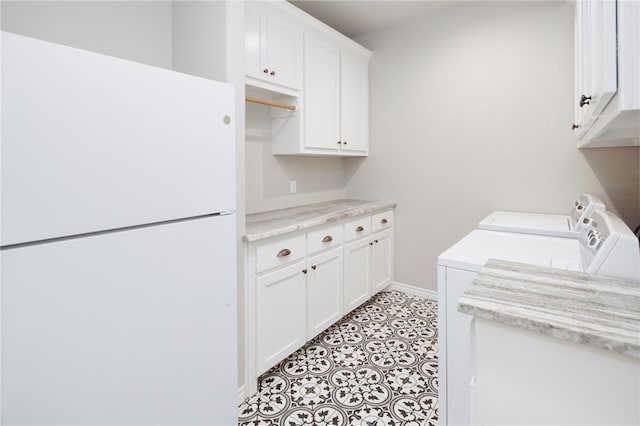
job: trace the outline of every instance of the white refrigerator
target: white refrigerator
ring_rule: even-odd
[[[1,304],[1,423],[8,425],[237,425],[236,250],[234,112],[233,86],[4,32],[2,38],[1,224],[0,228]]]

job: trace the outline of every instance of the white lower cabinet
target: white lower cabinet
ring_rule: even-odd
[[[345,262],[344,271],[345,282],[344,291],[344,312],[347,313],[366,301],[371,296],[370,287],[370,280],[371,258],[370,242],[368,238],[364,238],[353,242],[346,244],[344,248],[344,258]]]
[[[360,238],[344,245],[344,275],[345,279],[344,292],[344,309],[345,315],[392,282],[394,260],[393,255],[393,211],[387,211],[367,218],[357,219],[345,224],[345,240]]]
[[[257,339],[257,371],[265,371],[302,346],[306,341],[306,306],[307,294],[306,290],[305,261],[300,261],[293,264],[265,274],[256,279],[257,321],[256,335]]]
[[[307,339],[313,338],[341,318],[343,314],[342,304],[343,294],[343,263],[342,248],[338,247],[309,258],[307,262],[307,319]]]
[[[637,358],[603,349],[585,345],[475,317],[473,324],[471,353],[475,379],[471,394],[471,421],[464,424],[499,426],[497,425],[636,425],[640,424],[640,411],[637,406],[640,399],[640,364]]]
[[[371,282],[372,294],[380,291],[390,283],[392,278],[393,262],[393,234],[391,229],[387,229],[372,236],[371,255]]]
[[[335,223],[314,228],[306,232],[301,231],[246,244],[246,262],[247,268],[245,294],[245,392],[249,395],[256,392],[258,377],[340,319],[344,315],[390,284],[393,276],[393,210],[370,216],[365,216],[343,223]]]

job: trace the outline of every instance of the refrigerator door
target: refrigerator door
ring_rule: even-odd
[[[2,271],[2,424],[77,425],[237,425],[235,229],[235,215],[192,220],[1,250]]]
[[[1,246],[196,216],[211,213],[235,210],[235,166],[233,89],[231,85],[51,43],[3,32],[2,46],[1,235]]]

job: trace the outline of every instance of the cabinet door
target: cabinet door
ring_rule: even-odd
[[[299,348],[306,342],[306,276],[303,272],[305,261],[300,261],[289,266],[264,275],[256,280],[256,328],[257,332],[256,365],[257,374],[261,374]]]
[[[342,317],[343,308],[342,303],[343,281],[342,254],[342,248],[339,247],[315,256],[308,259],[307,298],[307,340],[311,339]]]
[[[341,133],[340,139],[342,143],[340,148],[344,151],[368,151],[368,59],[355,56],[342,50],[341,57]]]
[[[296,29],[295,24],[277,15],[269,15],[267,43],[268,41],[268,60],[267,64],[269,80],[274,83],[294,89],[300,89],[301,77],[302,33]]]
[[[260,7],[252,6],[247,5],[245,9],[245,74],[254,78],[265,79],[268,74],[264,72],[267,62],[267,17],[266,10]]]
[[[576,101],[578,110],[577,114],[580,126],[579,134],[586,132],[603,110],[617,91],[616,16],[616,1],[577,1],[576,6],[576,61],[577,97]],[[588,97],[580,107],[580,101],[583,96]]]
[[[254,5],[246,5],[245,12],[245,75],[267,83],[279,85],[296,90],[300,90],[301,82],[302,56],[302,31],[296,23],[291,21],[272,8],[258,6]],[[269,87],[276,91],[276,88]]]
[[[346,314],[368,299],[370,295],[370,238],[360,239],[344,246],[344,313]]]
[[[392,230],[388,229],[377,233],[373,234],[373,242],[371,258],[372,272],[371,280],[372,284],[372,294],[377,293],[392,281],[393,261],[393,249]]]
[[[600,348],[595,348],[493,321],[475,318],[475,330],[472,335],[476,346],[472,346],[477,363],[477,382],[479,411],[473,425],[508,425],[523,424],[523,418],[528,424],[545,425],[640,425],[640,411],[637,406],[640,399],[640,366],[637,359]],[[615,392],[593,392],[594,389],[615,389]]]
[[[339,78],[339,49],[309,34],[305,34],[304,49],[304,142],[305,148],[313,148],[325,150],[329,153],[338,151],[340,136],[339,119],[340,115]]]

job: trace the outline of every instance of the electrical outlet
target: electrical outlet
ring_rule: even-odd
[[[297,184],[295,180],[291,180],[290,183],[290,192],[291,194],[295,194],[297,190],[296,185],[297,187]]]

